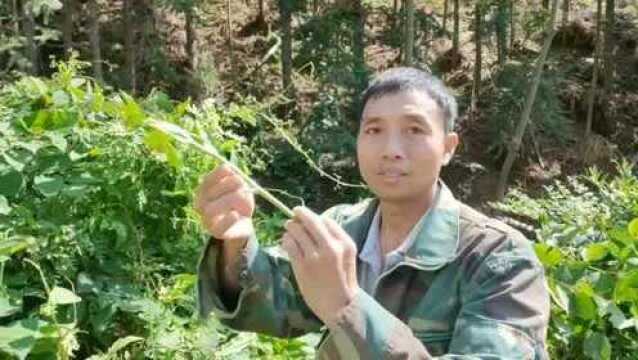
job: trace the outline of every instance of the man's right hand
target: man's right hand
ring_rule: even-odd
[[[227,165],[223,165],[206,175],[197,192],[195,207],[202,217],[202,222],[207,232],[217,239],[224,240],[226,247],[243,247],[254,231],[252,220],[255,207],[254,195],[242,178]]]

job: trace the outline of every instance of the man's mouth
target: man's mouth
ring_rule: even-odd
[[[397,180],[409,174],[407,172],[400,169],[382,169],[384,170],[380,170],[377,174],[380,176],[389,180]]]

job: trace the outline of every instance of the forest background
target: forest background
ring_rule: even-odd
[[[638,1],[604,0],[479,1],[355,0],[315,1],[95,0],[4,0],[0,5],[0,359],[109,359],[312,358],[318,333],[291,340],[229,330],[214,319],[199,321],[194,302],[195,268],[204,237],[191,200],[200,177],[220,162],[200,150],[213,148],[289,206],[303,203],[320,212],[337,203],[354,202],[370,194],[361,184],[354,156],[360,96],[375,72],[401,65],[420,67],[439,75],[455,93],[462,108],[457,127],[462,142],[457,156],[441,175],[457,197],[519,229],[531,240],[546,270],[553,302],[548,348],[555,359],[632,359],[638,349],[638,179]],[[259,203],[257,226],[262,245],[276,245],[285,216],[267,202]]]

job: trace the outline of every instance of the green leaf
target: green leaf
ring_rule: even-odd
[[[638,218],[635,218],[629,223],[627,228],[630,235],[632,237],[637,240],[638,240]]]
[[[47,134],[47,136],[50,140],[52,145],[58,149],[62,152],[66,152],[67,146],[68,145],[67,141],[63,135],[57,132],[51,132]]]
[[[550,268],[560,263],[563,257],[560,249],[551,246],[543,243],[539,243],[534,246],[536,254],[541,262],[546,268]]]
[[[628,273],[620,274],[616,286],[615,290],[614,295],[616,302],[622,302],[626,301],[629,302],[638,301],[638,270],[635,270]]]
[[[585,320],[592,320],[596,318],[597,314],[597,308],[593,298],[593,290],[590,285],[584,282],[580,282],[577,286],[574,287],[572,297],[570,303],[570,313]]]
[[[0,215],[8,215],[11,211],[12,210],[9,204],[7,199],[4,196],[0,195]]]
[[[630,234],[627,228],[621,227],[623,228],[615,228],[608,231],[607,234],[614,240],[623,244],[627,245],[631,245],[634,241],[634,239]]]
[[[47,197],[51,197],[57,195],[61,191],[64,186],[63,178],[59,177],[50,177],[41,175],[34,178],[34,187],[43,195]]]
[[[24,162],[10,155],[16,155],[8,153],[10,152],[6,152],[2,154],[7,164],[9,165],[18,172],[22,172],[26,166]]]
[[[9,256],[24,250],[30,247],[35,245],[36,243],[35,239],[31,237],[15,237],[7,240],[0,241],[0,255],[5,255]]]
[[[31,125],[31,130],[35,133],[41,133],[46,129],[48,128],[49,124],[49,120],[51,117],[51,112],[47,110],[41,110],[39,111],[38,111]]]
[[[42,321],[30,318],[32,319],[24,319],[13,323],[9,326],[5,327],[4,326],[0,327],[0,350],[5,353],[12,355],[22,360],[26,359],[36,343],[37,339],[39,336],[39,328]]]
[[[17,313],[21,310],[21,307],[13,305],[10,303],[8,298],[1,296],[0,297],[0,318],[7,317],[13,315]]]
[[[3,195],[9,198],[14,197],[19,193],[22,188],[24,184],[23,176],[18,172],[11,168],[7,166],[2,166],[0,163],[0,195]]]
[[[59,287],[54,287],[49,294],[49,303],[56,305],[63,305],[77,303],[81,301],[81,298],[76,295],[71,291],[67,289]]]
[[[148,132],[145,137],[144,142],[148,148],[155,152],[163,155],[170,165],[176,168],[180,167],[182,163],[181,157],[176,148],[171,144],[170,138],[167,134],[155,129]]]
[[[162,132],[171,137],[182,144],[189,145],[196,143],[192,136],[189,132],[177,125],[167,122],[158,120],[154,120],[150,123],[152,127]]]
[[[582,254],[583,259],[588,262],[594,262],[599,261],[605,258],[609,252],[607,243],[601,242],[603,243],[596,243],[588,245],[583,251]]]
[[[128,336],[126,337],[117,339],[111,346],[108,351],[108,355],[112,356],[114,359],[117,354],[117,353],[133,343],[144,341],[144,338],[135,336]]]
[[[60,107],[64,107],[70,104],[70,98],[66,92],[62,90],[57,90],[53,92],[52,97],[52,101],[55,106]]]
[[[583,351],[585,355],[591,359],[596,360],[609,360],[611,357],[611,344],[607,336],[601,333],[593,331],[593,332],[588,333],[586,337],[583,342]]]
[[[143,125],[145,119],[145,115],[142,109],[138,103],[130,96],[126,94],[123,94],[123,98],[124,102],[120,109],[120,114],[127,128],[132,129],[138,128]]]

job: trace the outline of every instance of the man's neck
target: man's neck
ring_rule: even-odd
[[[381,200],[379,205],[381,218],[380,235],[380,240],[382,254],[384,255],[400,247],[414,226],[419,220],[433,205],[438,184],[436,182],[431,189],[421,197],[403,201],[387,201]]]

